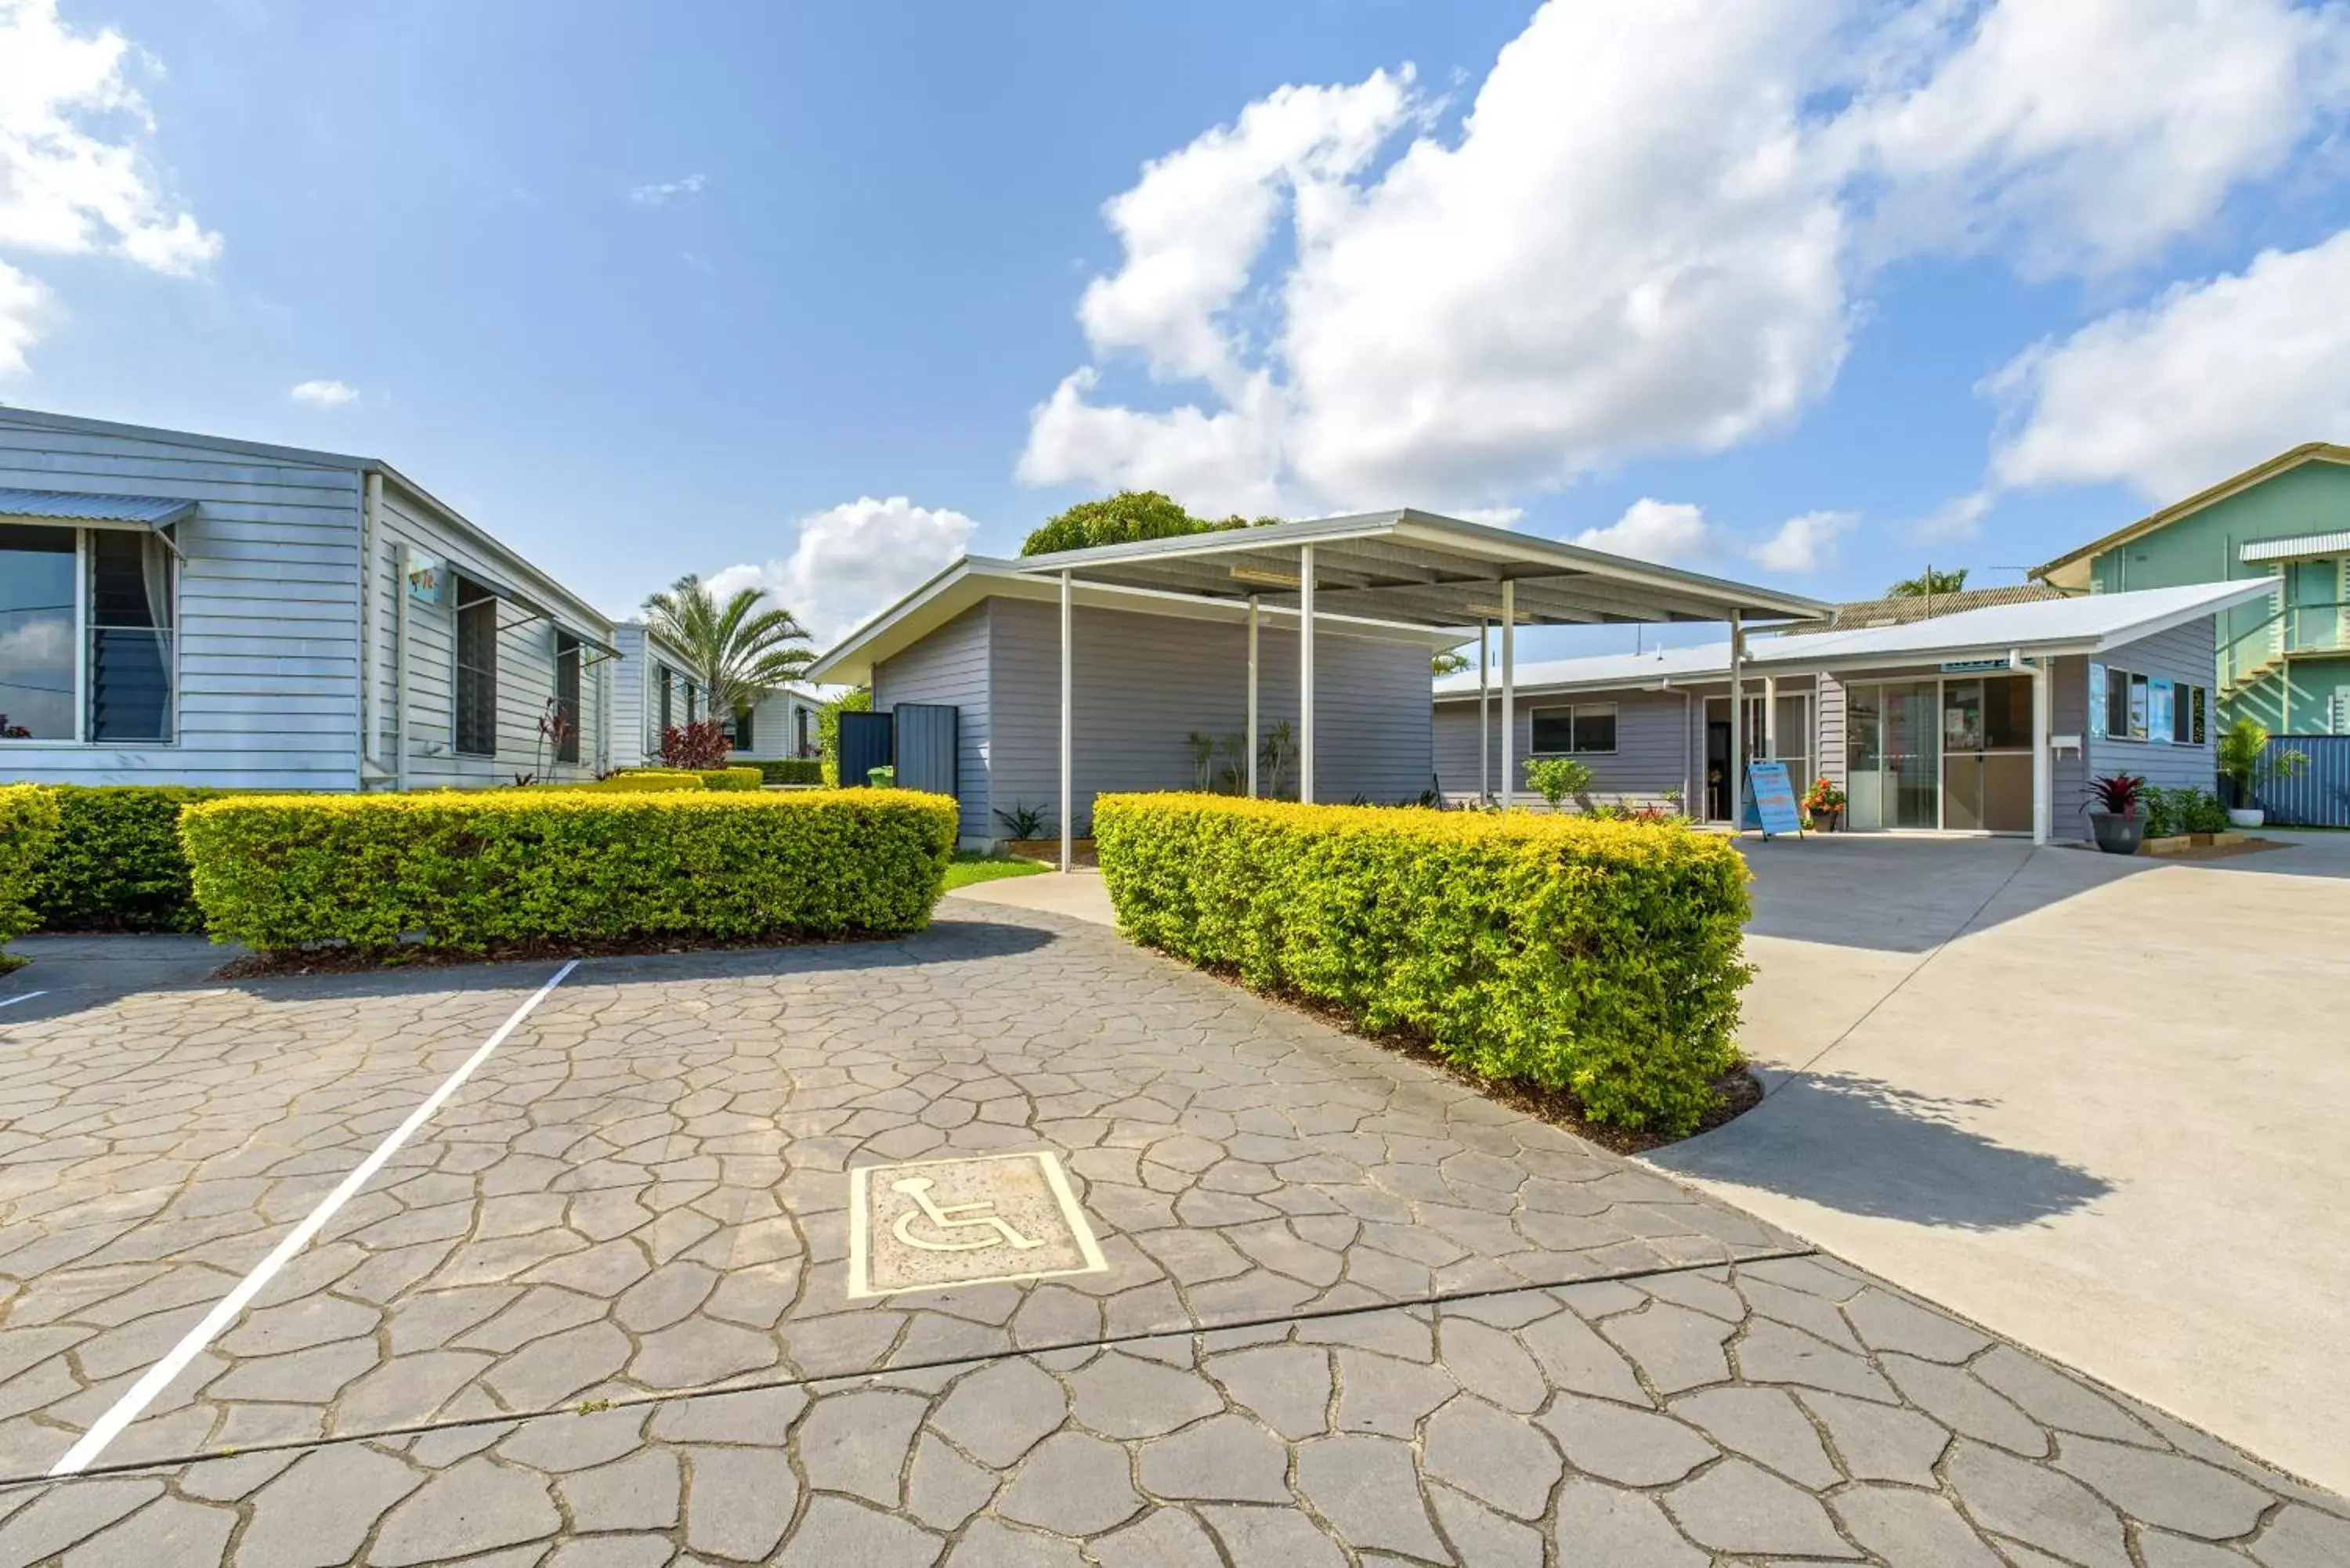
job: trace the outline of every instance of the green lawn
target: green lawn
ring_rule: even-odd
[[[1049,868],[1043,863],[1001,856],[990,856],[971,852],[956,852],[948,869],[944,886],[949,890],[983,881],[1043,873]]]

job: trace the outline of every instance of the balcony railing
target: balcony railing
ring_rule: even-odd
[[[2272,614],[2249,629],[2223,642],[2220,651],[2220,672],[2222,690],[2229,690],[2259,678],[2292,656],[2350,652],[2350,601],[2337,600],[2289,606]]]

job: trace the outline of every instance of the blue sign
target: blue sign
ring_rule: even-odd
[[[1802,834],[1802,821],[1798,803],[1784,761],[1756,761],[1748,763],[1748,777],[1752,815],[1766,838],[1783,833]]]

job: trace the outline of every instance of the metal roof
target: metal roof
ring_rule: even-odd
[[[1586,624],[1727,620],[1732,611],[1764,621],[1820,618],[1832,607],[1802,596],[1653,565],[1534,535],[1410,509],[1230,529],[1035,556],[1014,564],[1024,574],[1055,577],[1064,571],[1085,582],[1240,603],[1253,596],[1267,605],[1294,608],[1298,602],[1300,551],[1315,548],[1315,612],[1425,627],[1470,628],[1501,617],[1500,585],[1511,582],[1519,624]]]
[[[2240,581],[1999,605],[1922,621],[1835,632],[1757,639],[1747,646],[1746,667],[1762,674],[2005,658],[2011,653],[2095,654],[2273,592],[2272,583]],[[1518,696],[1551,690],[1635,687],[1653,682],[1694,683],[1723,680],[1729,671],[1727,641],[1647,655],[1610,655],[1518,666],[1514,681]],[[1472,699],[1479,689],[1472,674],[1448,676],[1435,683],[1437,701]]]
[[[2350,529],[2324,533],[2249,542],[2241,546],[2240,560],[2246,563],[2282,559],[2297,556],[2324,555],[2350,552]]]
[[[179,522],[194,514],[198,503],[186,499],[12,489],[0,489],[0,519],[20,519],[107,525],[160,527]]]

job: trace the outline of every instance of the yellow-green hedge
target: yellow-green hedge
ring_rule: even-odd
[[[762,770],[757,765],[737,764],[712,770],[702,770],[701,775],[707,788],[714,790],[758,790],[764,781]]]
[[[580,788],[610,792],[626,791],[700,791],[707,787],[701,774],[682,771],[623,770],[589,784],[552,786],[561,788]]]
[[[1406,1028],[1479,1075],[1571,1089],[1594,1119],[1676,1136],[1690,1131],[1715,1097],[1711,1084],[1735,1064],[1742,927],[1750,910],[1745,865],[1727,841],[1670,825],[1505,815],[1311,805],[1190,794],[1101,795],[1092,818],[1099,863],[1121,926],[1131,937],[1198,964],[1234,971],[1251,987],[1330,1002],[1370,1029]]]
[[[36,784],[0,785],[0,945],[32,929],[38,921],[31,907],[41,866],[58,827],[59,809],[51,792]]]
[[[733,939],[920,929],[939,897],[957,832],[956,803],[945,795],[870,791],[747,794],[576,790],[227,799],[189,807],[180,819],[198,898],[213,937],[269,951],[337,940],[365,950],[389,950],[406,940],[475,952],[504,943],[687,935]]]

